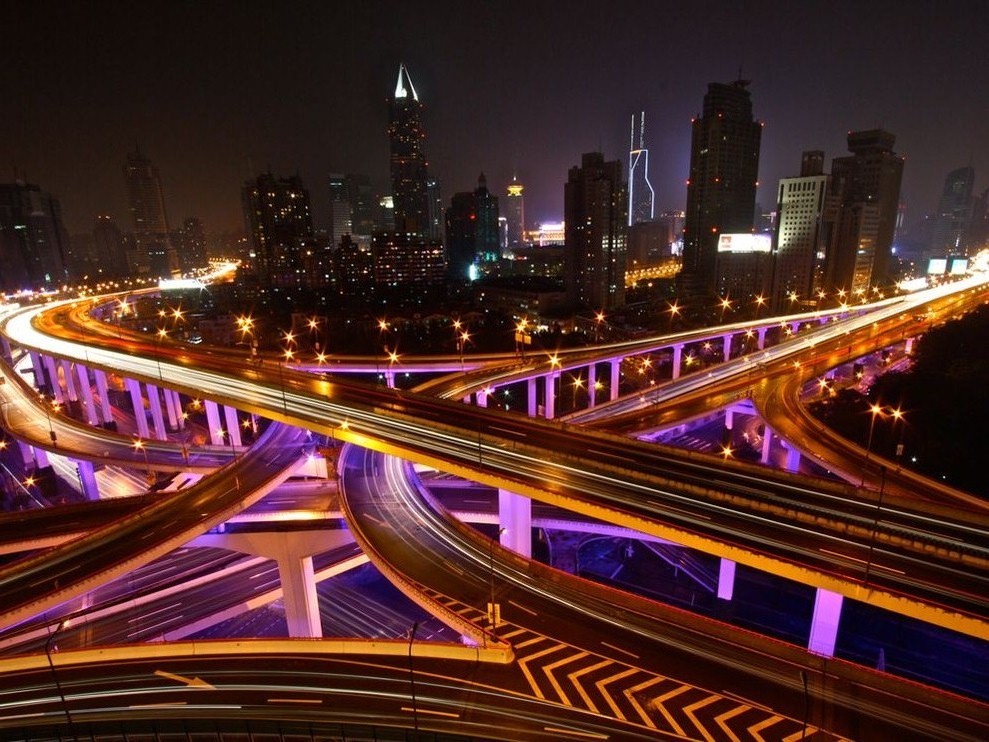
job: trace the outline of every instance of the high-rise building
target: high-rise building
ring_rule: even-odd
[[[507,192],[505,214],[507,230],[507,247],[509,251],[522,247],[524,243],[525,226],[523,186],[513,175],[512,183],[508,185]]]
[[[900,188],[904,159],[892,151],[896,136],[880,129],[848,133],[847,141],[851,155],[833,159],[831,176],[833,192],[841,209],[835,234],[826,259],[824,290],[829,292],[843,289],[862,296],[872,287],[889,281],[893,239],[897,220]]]
[[[949,172],[946,177],[935,220],[930,250],[931,255],[961,254],[967,249],[966,239],[972,214],[975,172],[973,167],[967,166]]]
[[[390,100],[390,116],[389,133],[391,152],[390,162],[395,231],[420,234],[429,234],[429,211],[427,189],[427,164],[423,148],[424,133],[422,125],[422,107],[405,65],[400,64],[394,96]]]
[[[565,283],[568,299],[572,306],[596,310],[610,310],[624,305],[625,293],[627,205],[625,187],[620,161],[605,162],[601,152],[583,153],[580,165],[570,169],[564,192],[565,238]]]
[[[762,124],[753,118],[748,82],[740,79],[730,83],[710,83],[703,102],[702,114],[692,120],[691,157],[684,228],[682,268],[678,278],[678,293],[684,301],[716,298],[719,281],[717,263],[719,238],[722,233],[744,233],[752,231],[753,225]]]
[[[332,245],[336,246],[340,244],[344,235],[353,234],[353,222],[352,218],[353,210],[346,175],[332,172],[329,176],[329,183],[330,197],[329,201],[330,211],[330,221],[329,234]]]
[[[165,277],[175,275],[179,270],[178,256],[170,238],[164,199],[158,169],[137,149],[134,153],[128,153],[124,169],[129,206],[133,221],[136,246],[132,270],[138,274]]]
[[[428,178],[427,185],[428,223],[429,221],[428,237],[432,240],[443,240],[445,229],[444,214],[445,210],[442,200],[442,194],[440,181],[435,178]]]
[[[654,217],[654,192],[648,177],[648,150],[645,146],[644,133],[644,110],[640,115],[639,128],[636,132],[635,115],[632,115],[630,141],[628,185],[628,225],[632,226],[644,221],[651,221]],[[638,132],[638,146],[636,146],[636,136]]]
[[[10,292],[28,289],[54,288],[66,283],[69,252],[69,239],[61,220],[61,207],[57,198],[41,189],[38,185],[18,181],[14,183],[0,185],[0,289]]]
[[[100,264],[98,270],[99,274],[108,278],[119,278],[128,276],[128,265],[125,246],[126,242],[120,230],[109,215],[98,215],[93,230],[94,253]]]
[[[207,264],[207,255],[206,234],[202,220],[195,217],[188,217],[184,221],[178,236],[179,251],[178,256],[180,268],[183,274],[188,274],[198,269],[205,268]]]
[[[344,234],[335,253],[336,281],[340,296],[347,302],[362,305],[370,304],[374,296],[375,286],[374,263],[371,240],[365,237],[357,237]]]
[[[298,176],[283,178],[266,172],[244,185],[242,193],[246,227],[253,240],[253,267],[262,290],[278,291],[307,285],[307,247],[311,247],[314,235],[309,194]]]
[[[500,248],[498,222],[499,216],[498,198],[488,190],[483,172],[479,177],[477,188],[471,192],[462,192],[455,194],[447,211],[445,220],[448,275],[451,282],[458,283],[469,280],[471,265],[495,262],[500,258]]]
[[[780,179],[778,191],[776,230],[774,236],[774,270],[771,293],[767,303],[776,312],[792,308],[792,296],[800,300],[812,300],[816,288],[820,286],[821,279],[819,275],[832,234],[835,212],[828,200],[830,177],[823,172],[824,152],[810,151],[803,154],[800,177]]]
[[[446,262],[442,242],[429,240],[415,233],[381,232],[372,237],[372,247],[375,293],[378,298],[394,304],[419,305],[441,298],[445,282]]]

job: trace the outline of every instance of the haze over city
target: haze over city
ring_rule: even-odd
[[[562,219],[563,183],[583,151],[602,150],[607,158],[627,159],[630,115],[644,110],[657,210],[683,209],[690,148],[690,118],[699,112],[708,82],[749,79],[755,117],[765,123],[759,168],[759,203],[771,210],[778,179],[798,174],[802,150],[824,149],[827,160],[846,154],[846,131],[880,126],[896,135],[896,151],[906,157],[901,196],[910,222],[934,210],[947,171],[973,164],[979,193],[989,184],[989,102],[976,85],[986,67],[987,5],[966,0],[943,5],[923,3],[691,3],[550,4],[545,2],[304,4],[156,3],[131,6],[73,5],[57,9],[20,5],[11,10],[8,58],[0,89],[7,108],[0,129],[7,174],[38,183],[61,199],[68,231],[89,230],[97,214],[108,213],[126,228],[130,226],[122,169],[126,154],[138,144],[160,169],[170,222],[197,215],[211,232],[244,229],[239,187],[248,176],[270,166],[275,173],[299,173],[311,191],[317,227],[327,222],[327,175],[332,172],[367,172],[378,190],[388,192],[387,102],[399,62],[406,63],[423,103],[429,173],[441,179],[443,198],[473,188],[481,171],[498,194],[515,174],[525,185],[528,222]]]

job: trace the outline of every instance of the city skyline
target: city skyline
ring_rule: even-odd
[[[489,7],[449,5],[428,12],[380,1],[353,8],[294,6],[288,10],[213,4],[207,7],[156,5],[134,9],[67,8],[53,19],[27,7],[14,10],[13,65],[3,77],[3,98],[17,102],[0,127],[11,181],[16,173],[60,198],[69,232],[89,230],[97,214],[110,213],[123,228],[130,228],[121,166],[136,144],[157,164],[170,218],[201,217],[210,233],[243,228],[238,192],[245,179],[264,170],[299,174],[312,193],[316,225],[329,223],[328,175],[333,172],[368,173],[379,191],[388,190],[388,101],[398,64],[407,64],[422,103],[430,175],[440,179],[445,196],[470,188],[483,170],[495,194],[502,195],[514,174],[526,187],[526,216],[530,223],[561,218],[567,169],[584,152],[601,151],[608,160],[626,156],[629,115],[645,110],[657,211],[684,208],[691,122],[708,83],[750,79],[754,116],[765,124],[757,202],[771,210],[778,181],[795,173],[803,150],[823,149],[827,160],[843,155],[846,132],[881,127],[897,135],[897,150],[907,158],[902,192],[909,222],[935,210],[946,172],[973,165],[976,193],[989,186],[989,134],[983,125],[989,105],[971,88],[985,62],[979,35],[989,12],[976,2],[957,2],[948,14],[919,4],[824,4],[781,9],[759,5],[728,11],[713,3],[683,8],[663,4],[626,2],[608,11],[587,6],[561,17],[549,3]],[[153,17],[155,33],[133,34]],[[635,50],[635,59],[602,50]]]

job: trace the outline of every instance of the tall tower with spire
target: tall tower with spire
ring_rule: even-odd
[[[644,221],[651,221],[654,217],[654,192],[648,177],[648,150],[645,146],[644,139],[644,111],[639,115],[638,146],[636,146],[636,135],[635,114],[632,115],[630,141],[628,187],[629,208],[628,213],[628,227]]]
[[[427,188],[427,164],[423,148],[422,107],[406,67],[400,63],[394,95],[389,100],[390,110],[389,134],[391,155],[390,164],[395,227],[396,231],[425,234],[429,231],[429,214]]]

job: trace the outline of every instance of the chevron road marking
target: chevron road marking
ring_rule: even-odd
[[[664,702],[680,694],[692,689],[692,686],[683,684],[676,688],[652,700],[651,705],[655,708],[659,710],[667,722],[679,736],[686,736],[684,730],[663,705]]]
[[[573,705],[556,679],[553,674],[556,669],[566,664],[580,660],[588,656],[588,652],[579,652],[545,666],[543,670],[550,682],[561,698],[562,703],[568,706]]]
[[[599,691],[611,708],[615,716],[623,721],[627,721],[627,719],[617,706],[609,693],[605,690],[605,686],[640,671],[635,668],[630,668],[622,672],[599,681],[595,685]]]
[[[560,643],[555,645],[522,659],[518,663],[520,668],[537,697],[543,700],[547,700],[535,680],[528,667],[528,663],[555,652],[568,646]]]
[[[548,638],[541,635],[536,635],[535,638],[530,639],[513,646],[516,650],[520,649],[548,640]],[[561,644],[560,646],[566,646]]]
[[[706,698],[682,708],[684,713],[691,720],[702,735],[708,742],[718,742],[709,734],[695,714],[696,711],[712,703],[719,701],[723,697],[711,694]]]
[[[588,709],[598,715],[598,709],[582,686],[578,681],[578,677],[591,673],[614,662],[608,659],[604,659],[596,664],[585,667],[568,675],[568,679],[573,683]]]
[[[728,737],[731,742],[741,742],[740,738],[731,731],[727,725],[727,721],[735,716],[739,715],[751,709],[749,705],[742,704],[716,717],[715,721]]]
[[[651,728],[656,729],[657,727],[648,714],[635,697],[635,694],[651,686],[666,680],[666,678],[659,676],[655,676],[630,688],[624,689],[624,694],[640,716],[645,724]]]
[[[757,723],[749,727],[747,730],[757,742],[767,742],[760,734],[764,729],[767,729],[780,721],[783,721],[783,717],[777,715],[773,715],[768,718]]]

